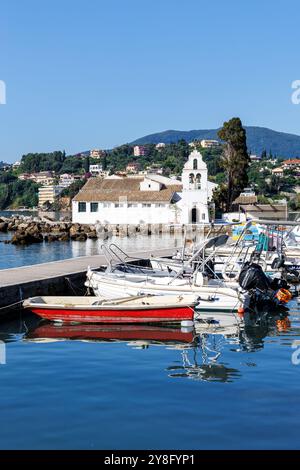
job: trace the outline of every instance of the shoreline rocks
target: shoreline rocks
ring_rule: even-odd
[[[12,233],[11,240],[5,240],[2,242],[18,245],[26,245],[34,243],[40,243],[45,242],[50,243],[58,241],[60,242],[77,241],[85,241],[88,239],[94,240],[98,239],[107,239],[113,234],[106,226],[98,225],[72,223],[65,221],[52,222],[44,218],[29,216],[22,216],[17,215],[9,217],[0,217],[0,233]]]
[[[141,235],[145,236],[171,234],[169,235],[179,235],[184,233],[184,226],[173,226],[169,224],[121,224],[104,224],[96,223],[95,225],[74,223],[66,221],[51,221],[47,219],[34,216],[29,216],[15,215],[10,217],[0,217],[0,233],[12,233],[11,240],[3,240],[4,243],[11,243],[17,245],[25,245],[44,242],[48,243],[57,242],[96,240],[106,240],[112,236],[116,236],[120,238]],[[188,226],[191,233],[204,233],[208,231],[209,227],[194,226]]]

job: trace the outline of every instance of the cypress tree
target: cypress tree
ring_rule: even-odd
[[[250,158],[248,154],[246,140],[246,132],[242,125],[240,118],[232,118],[231,120],[225,123],[218,133],[218,137],[224,142],[220,165],[224,169],[226,176],[226,183],[220,187],[218,196],[219,202],[221,202],[227,212],[231,211],[233,202],[239,195],[244,188],[248,183],[248,170],[250,162]]]

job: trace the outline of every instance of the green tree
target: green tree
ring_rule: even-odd
[[[59,172],[64,162],[65,158],[65,152],[57,151],[50,153],[31,153],[22,156],[20,168],[20,172],[29,173],[44,171],[52,171]]]
[[[84,185],[86,182],[85,178],[81,180],[77,180],[68,187],[63,190],[61,194],[62,197],[70,197],[72,200]]]
[[[84,169],[85,169],[85,173],[88,173],[89,172],[90,160],[89,156],[87,156],[85,160]]]
[[[223,152],[221,158],[220,165],[223,169],[226,175],[226,183],[221,185],[215,196],[216,202],[222,205],[227,212],[230,212],[232,208],[232,203],[248,183],[248,171],[250,160],[247,150],[246,139],[246,132],[242,125],[240,118],[234,118],[229,121],[224,123],[223,127],[218,133],[218,137],[225,142],[223,146]]]
[[[265,150],[263,150],[261,154],[261,159],[267,159],[267,151]]]

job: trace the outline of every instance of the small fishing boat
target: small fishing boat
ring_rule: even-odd
[[[30,310],[44,319],[66,323],[179,323],[182,321],[193,321],[194,315],[194,308],[199,302],[197,296],[193,295],[183,295],[155,296],[144,295],[142,296],[136,296],[117,298],[110,300],[103,299],[95,297],[67,297],[43,296],[30,298],[24,301],[23,307]]]

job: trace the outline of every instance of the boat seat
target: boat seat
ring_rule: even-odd
[[[46,304],[45,300],[41,297],[34,297],[34,299],[30,299],[35,303],[40,304]]]

